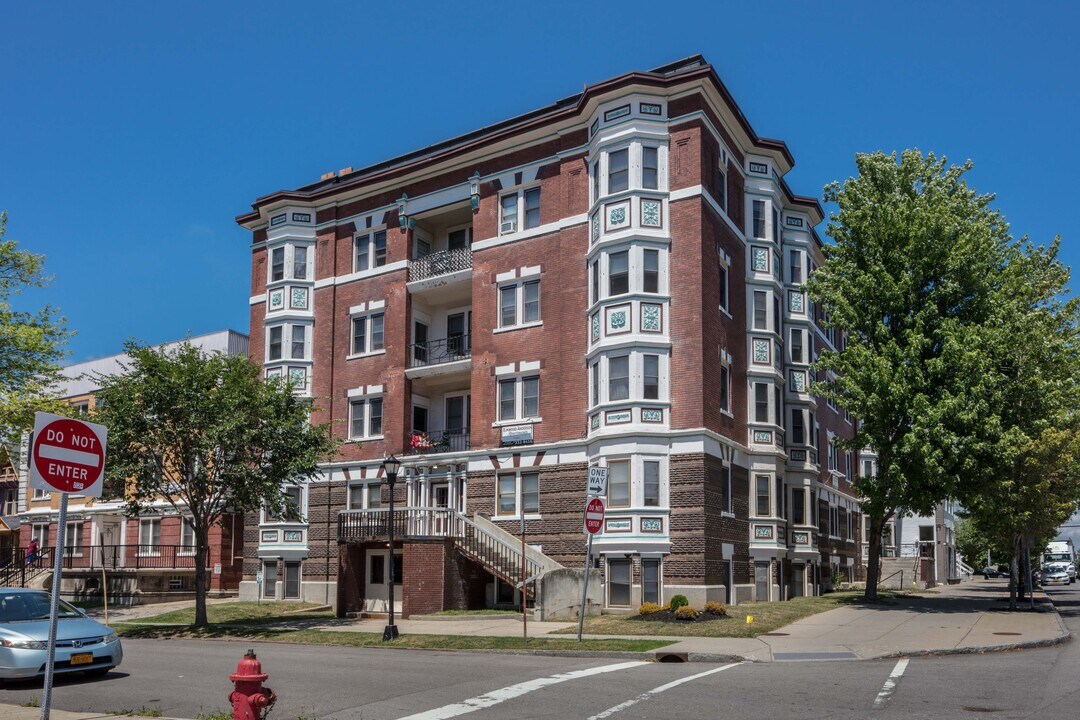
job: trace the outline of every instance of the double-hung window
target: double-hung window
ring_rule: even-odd
[[[82,535],[83,523],[79,522],[66,522],[65,549],[65,555],[81,555],[82,551]]]
[[[805,504],[805,489],[800,487],[792,490],[791,507],[791,513],[792,523],[798,525],[806,525]]]
[[[364,509],[377,509],[381,507],[381,484],[377,483],[351,484],[348,491],[348,505],[349,509],[357,510]]]
[[[721,261],[718,271],[718,282],[719,290],[720,308],[726,311],[730,312],[729,299],[729,267],[725,263]]]
[[[498,382],[499,402],[499,421],[509,421],[524,419],[536,418],[540,416],[539,403],[539,376],[527,376],[528,377],[502,379]]]
[[[541,188],[537,186],[518,191],[510,192],[501,196],[500,201],[500,234],[506,234],[515,232],[519,230],[538,227],[541,223]]]
[[[661,490],[660,473],[660,461],[645,460],[642,465],[643,473],[643,504],[647,507],[655,507],[660,505],[660,494]]]
[[[351,354],[361,354],[380,351],[384,349],[384,313],[377,313],[372,315],[354,316],[352,320]]]
[[[611,357],[608,361],[608,401],[628,400],[630,395],[629,366],[629,355]]]
[[[800,251],[792,250],[789,253],[789,274],[788,283],[796,285],[801,285],[803,281],[803,270],[802,255]]]
[[[297,246],[293,248],[293,271],[292,278],[298,280],[306,280],[308,275],[307,270],[307,247],[303,246]]]
[[[608,271],[609,287],[608,296],[614,296],[629,293],[629,251],[623,251],[612,253],[608,256]]]
[[[291,330],[290,359],[305,359],[306,355],[306,338],[307,330],[306,326],[300,325],[292,325]]]
[[[609,461],[607,465],[608,469],[608,486],[607,491],[608,507],[615,508],[629,507],[631,503],[631,476],[630,463],[627,459],[618,461]]]
[[[282,359],[282,342],[284,326],[279,325],[268,328],[268,359],[272,361]]]
[[[770,488],[771,484],[769,475],[755,475],[756,497],[756,506],[755,508],[757,517],[768,517],[771,513]]]
[[[599,404],[600,368],[599,360],[592,362],[590,373],[591,371],[591,405],[594,407]]]
[[[608,185],[607,190],[609,194],[615,193],[627,190],[629,186],[629,165],[628,158],[629,152],[627,148],[611,152],[608,156]]]
[[[727,181],[725,164],[722,159],[718,164],[717,168],[716,187],[717,194],[716,199],[719,206],[726,214],[727,210]]]
[[[723,495],[722,507],[724,512],[733,513],[733,500],[732,491],[731,468],[728,466],[723,466],[721,470],[721,487]]]
[[[301,522],[303,514],[303,497],[302,488],[298,486],[288,486],[284,488],[285,502],[283,513],[280,519],[286,522]]]
[[[380,230],[358,236],[354,239],[354,271],[362,271],[386,265],[387,256],[386,243],[387,239],[386,230]]]
[[[791,417],[791,444],[796,445],[803,445],[805,442],[805,418],[803,409],[793,409]]]
[[[805,358],[803,342],[804,330],[797,328],[792,328],[790,334],[790,351],[792,363],[802,363],[806,362]]]
[[[648,293],[659,293],[659,250],[653,249],[643,249],[642,266],[642,291]]]
[[[766,238],[765,219],[765,202],[761,200],[754,200],[752,204],[752,223],[753,221],[752,233],[753,237],[762,239]]]
[[[659,168],[658,159],[658,148],[646,146],[642,148],[642,188],[647,189],[659,189],[658,179]]]
[[[499,290],[500,296],[500,327],[504,328],[540,322],[540,280],[532,280],[523,283],[502,286]]]
[[[191,519],[184,517],[181,521],[181,537],[179,550],[181,554],[194,554],[196,550],[196,542],[194,526]]]
[[[646,354],[642,356],[643,362],[643,389],[642,398],[648,400],[654,400],[659,399],[659,355]]]
[[[730,412],[731,408],[731,377],[730,366],[726,364],[722,364],[720,368],[720,410]]]
[[[592,178],[593,202],[596,202],[600,196],[600,163],[598,159],[593,163],[592,170]]]
[[[768,296],[766,292],[762,291],[753,291],[753,326],[755,330],[768,330]]]
[[[139,544],[138,553],[141,555],[156,554],[160,551],[160,538],[161,524],[160,519],[152,518],[154,519],[141,519],[139,527]]]
[[[285,275],[285,247],[273,248],[271,255],[271,281],[279,281],[284,279]]]
[[[535,472],[528,472],[519,474],[503,474],[498,476],[497,516],[517,516],[521,514],[539,514],[540,497],[539,486],[539,474]]]
[[[351,439],[378,437],[382,435],[383,398],[370,398],[368,399],[355,399],[350,402],[350,435]]]
[[[765,423],[770,422],[769,413],[769,383],[754,383],[755,399],[755,408],[754,421],[760,423]]]
[[[538,227],[541,223],[541,190],[538,186],[527,190],[523,192],[524,214],[524,227],[527,229]]]

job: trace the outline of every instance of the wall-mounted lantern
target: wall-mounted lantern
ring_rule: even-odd
[[[475,171],[473,175],[469,178],[470,200],[471,209],[475,212],[479,209],[480,197],[479,187],[480,179],[479,171]]]

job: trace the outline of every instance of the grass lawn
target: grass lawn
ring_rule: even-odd
[[[335,613],[330,610],[303,612],[308,608],[322,607],[314,604],[295,602],[291,603],[269,602],[265,603],[249,602],[232,602],[207,605],[208,621],[213,624],[260,624],[280,622],[298,622],[306,620],[335,618]],[[151,616],[128,620],[125,624],[132,623],[137,624],[144,623],[174,625],[190,625],[194,623],[195,613],[194,606]]]
[[[489,650],[498,649],[622,651],[643,652],[667,645],[671,642],[643,639],[587,640],[580,643],[571,638],[542,638],[530,639],[526,646],[519,637],[502,637],[404,634],[398,641],[383,643],[381,634],[311,630],[293,630],[255,626],[218,626],[200,630],[184,625],[143,625],[132,623],[122,623],[113,626],[123,638],[243,639],[269,642],[361,647],[384,647],[457,650]]]
[[[655,635],[708,637],[725,637],[748,638],[774,631],[799,619],[842,606],[862,604],[862,591],[847,591],[812,597],[798,597],[788,601],[745,603],[727,608],[728,617],[705,622],[689,623],[640,621],[627,616],[609,615],[585,618],[584,633],[600,634],[648,636]],[[558,633],[576,633],[576,628],[568,628]],[[752,625],[745,622],[748,615],[754,618]],[[880,597],[887,598],[886,594],[878,592]]]

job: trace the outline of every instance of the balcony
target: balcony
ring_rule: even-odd
[[[472,248],[466,247],[432,253],[409,261],[408,281],[412,283],[471,270],[472,266]]]
[[[406,371],[406,376],[412,380],[428,379],[415,389],[419,392],[425,392],[460,384],[471,372],[471,337],[467,334],[424,342],[416,343],[409,346],[409,366]]]
[[[464,523],[457,511],[447,508],[425,507],[408,507],[394,509],[393,524],[395,537],[401,540],[417,538],[446,537],[459,537],[463,535]],[[338,542],[362,542],[387,539],[389,531],[390,514],[387,508],[364,510],[341,510],[338,515]]]
[[[415,431],[411,434],[410,439],[408,454],[413,455],[426,455],[467,451],[471,448],[469,427],[463,429],[439,432],[425,433]]]

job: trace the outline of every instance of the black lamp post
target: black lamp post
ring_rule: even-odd
[[[394,600],[395,566],[394,507],[395,485],[401,462],[392,454],[382,462],[389,487],[389,525],[388,529],[389,541],[389,572],[388,599],[389,621],[384,630],[383,641],[390,641],[399,638],[398,629],[394,622]]]

